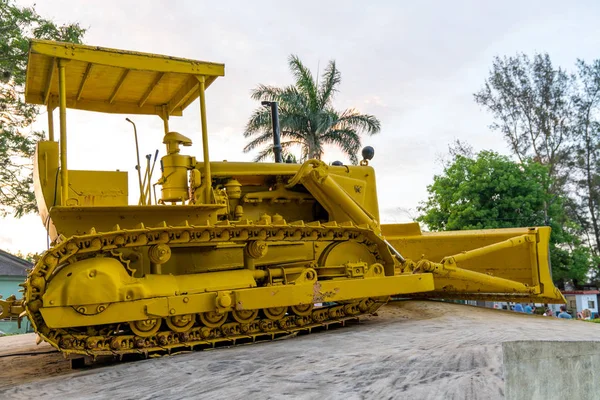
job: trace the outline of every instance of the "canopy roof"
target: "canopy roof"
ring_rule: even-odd
[[[182,115],[182,111],[199,96],[199,77],[204,77],[206,88],[219,76],[224,76],[224,64],[220,64],[152,54],[34,39],[30,43],[25,92],[26,101],[33,104],[58,105],[58,59],[69,60],[65,63],[67,108],[113,113],[171,115]]]

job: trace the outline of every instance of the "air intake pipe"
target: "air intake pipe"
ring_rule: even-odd
[[[280,136],[279,120],[278,109],[278,103],[273,101],[274,102],[266,101],[262,101],[261,104],[266,107],[270,107],[271,111],[272,124],[273,130],[273,139],[274,143],[273,147],[275,162],[277,163],[281,163],[283,162],[281,141]]]

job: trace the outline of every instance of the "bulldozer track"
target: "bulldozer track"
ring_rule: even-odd
[[[130,321],[108,326],[80,327],[53,329],[46,325],[39,309],[43,306],[42,299],[46,288],[59,269],[71,263],[100,254],[120,259],[115,254],[121,248],[166,244],[183,246],[206,245],[228,242],[241,243],[256,240],[271,242],[320,242],[355,241],[364,244],[375,257],[378,263],[394,265],[395,261],[382,239],[367,226],[358,226],[352,223],[289,223],[282,222],[262,225],[245,222],[233,224],[227,222],[201,226],[191,226],[186,223],[181,226],[164,226],[148,228],[141,225],[135,229],[121,229],[117,226],[111,232],[97,233],[92,229],[89,234],[63,239],[41,256],[23,285],[25,294],[23,304],[36,332],[54,347],[64,352],[91,356],[120,355],[136,353],[145,355],[239,343],[272,340],[292,334],[343,325],[349,321],[374,312],[387,302],[388,298],[361,299],[315,308],[302,309],[291,307],[273,315],[272,309],[252,310],[261,312],[251,314],[248,320],[241,323],[232,312],[213,324],[201,319],[199,315],[192,315],[192,320],[181,329],[171,321],[158,319],[149,331],[136,334],[130,326]],[[124,266],[132,276],[134,272],[124,262]]]

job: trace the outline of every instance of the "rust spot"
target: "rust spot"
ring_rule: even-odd
[[[321,285],[318,281],[313,284],[313,302],[322,302],[320,295],[321,297],[320,289],[321,291]]]
[[[327,298],[332,297],[333,297],[339,292],[339,288],[336,288],[331,291],[327,292],[321,292],[321,288],[322,288],[319,282],[317,280],[313,286],[313,302],[318,303],[327,301]]]

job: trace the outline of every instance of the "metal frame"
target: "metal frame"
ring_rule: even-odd
[[[59,139],[60,152],[61,206],[67,205],[69,184],[68,180],[66,108],[72,108],[93,111],[132,114],[151,114],[159,116],[163,121],[165,135],[169,130],[169,117],[173,115],[182,115],[182,111],[198,97],[199,101],[204,161],[205,201],[211,203],[211,178],[208,139],[205,90],[219,76],[224,76],[224,64],[219,64],[151,54],[33,39],[30,43],[30,58],[27,72],[26,99],[29,103],[46,105],[48,113],[48,123],[49,141],[55,141],[53,108],[59,107],[60,134]],[[92,70],[110,67],[113,75],[120,70],[120,75],[107,98],[84,97],[84,90],[88,85],[92,86],[91,91],[98,88],[99,79],[92,75]],[[186,76],[179,88],[161,103],[157,105],[155,95],[153,104],[147,103],[154,93],[160,98],[159,86],[170,79],[182,79],[181,76]],[[46,58],[51,62],[41,77],[38,64],[37,74],[32,72],[33,57],[40,57],[37,62],[46,62]],[[145,86],[139,85],[140,72],[156,72],[151,81]],[[84,71],[75,89],[67,87],[69,77],[77,82],[79,72],[67,73],[72,66],[74,71]],[[132,90],[140,93],[133,102],[122,97],[131,97]],[[58,92],[55,85],[54,73],[56,69],[58,77]],[[66,66],[71,62],[75,63],[70,67]]]

